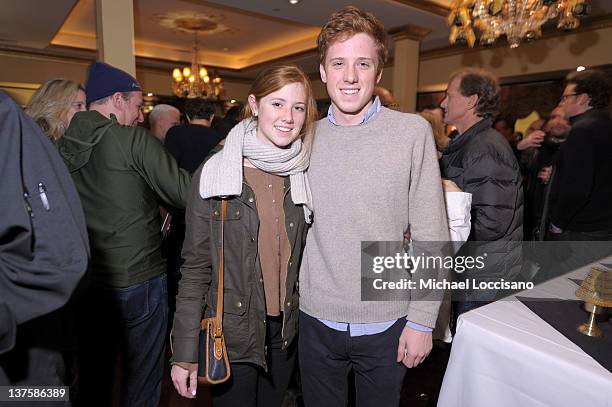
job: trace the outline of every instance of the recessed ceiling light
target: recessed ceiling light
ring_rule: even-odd
[[[149,97],[153,96],[153,93],[147,93],[148,98]]]
[[[295,5],[299,3],[300,0],[289,0],[289,2],[291,5]]]
[[[236,103],[236,100],[235,99],[231,99],[230,102],[232,104]]]
[[[578,66],[576,69],[576,71],[580,72],[585,70],[586,68],[583,66]]]

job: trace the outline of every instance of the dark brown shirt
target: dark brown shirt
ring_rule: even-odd
[[[285,227],[284,199],[285,193],[284,178],[253,168],[245,167],[244,172],[246,180],[255,193],[257,210],[260,222],[258,237],[258,249],[263,277],[263,282],[266,301],[266,311],[267,315],[275,316],[280,315],[286,292],[287,264],[289,260],[291,250]]]

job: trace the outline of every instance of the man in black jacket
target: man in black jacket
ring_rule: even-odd
[[[497,112],[499,101],[499,86],[496,78],[488,72],[474,69],[466,69],[452,75],[441,106],[444,110],[444,122],[457,128],[459,135],[455,136],[441,158],[441,169],[443,177],[452,180],[464,191],[472,194],[471,231],[468,240],[476,243],[466,244],[458,255],[480,256],[486,253],[485,269],[472,276],[468,276],[490,281],[511,280],[520,273],[523,212],[523,195],[519,165],[510,146],[501,134],[492,128],[492,118]],[[496,294],[495,290],[467,293],[457,305],[457,315],[479,306],[478,302],[492,301]]]
[[[550,236],[552,240],[577,241],[612,241],[612,161],[609,156],[612,149],[612,119],[608,110],[612,88],[604,73],[596,70],[581,71],[569,76],[559,105],[563,108],[570,119],[572,126],[567,140],[560,149],[552,189],[551,221]],[[611,245],[603,244],[588,244],[583,248],[593,252],[589,254],[577,249],[573,260],[578,261],[577,256],[585,255],[580,264],[586,264],[608,254],[609,250],[597,251],[598,247],[605,248]],[[581,265],[575,262],[574,266]]]
[[[88,267],[89,247],[83,211],[74,184],[55,146],[34,122],[5,94],[0,92],[0,192],[0,299],[0,385],[29,385],[50,386],[65,385],[65,368],[62,352],[67,345],[65,332],[62,332],[65,314],[58,311],[69,299]]]
[[[164,143],[165,147],[176,160],[179,166],[191,173],[194,173],[210,152],[224,137],[220,136],[211,126],[214,116],[214,107],[212,103],[203,99],[189,99],[185,104],[184,111],[188,124],[176,126],[169,129]]]
[[[553,164],[556,160],[560,147],[566,140],[571,127],[563,109],[557,106],[545,122],[541,130],[535,130],[530,133],[519,143],[519,150],[522,150],[522,168],[525,174],[524,192],[525,196],[524,233],[525,240],[543,240],[548,228],[544,225],[548,224],[550,204],[546,204],[547,200],[546,196],[550,196],[550,187],[549,182]]]

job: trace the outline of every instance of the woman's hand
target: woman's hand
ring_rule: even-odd
[[[547,184],[549,183],[552,172],[552,166],[547,166],[542,168],[539,172],[537,176],[542,182],[543,184]]]
[[[442,184],[444,193],[445,192],[463,192],[453,181],[446,179],[442,179]]]
[[[535,130],[529,134],[526,138],[517,143],[517,148],[520,152],[529,148],[539,148],[542,144],[546,135],[543,131],[539,130]]]
[[[192,372],[176,364],[174,364],[171,369],[171,373],[172,381],[176,390],[181,396],[192,399],[196,397],[197,383],[197,364],[195,364],[196,368]]]

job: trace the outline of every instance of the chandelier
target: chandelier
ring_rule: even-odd
[[[222,100],[224,93],[223,81],[219,75],[209,71],[206,67],[198,62],[198,49],[197,30],[193,30],[194,36],[193,59],[190,67],[174,68],[172,73],[173,79],[173,92],[177,97],[186,98],[199,98],[211,100]]]
[[[578,27],[580,23],[579,18],[588,15],[590,7],[586,0],[454,0],[451,6],[451,11],[448,16],[448,23],[451,27],[451,32],[449,38],[450,44],[461,43],[466,43],[472,48],[476,41],[476,32],[479,33],[480,43],[485,46],[492,46],[500,36],[505,35],[511,48],[517,48],[523,40],[528,42],[541,37],[542,27],[546,22],[559,16],[557,27],[565,31],[569,31]]]

